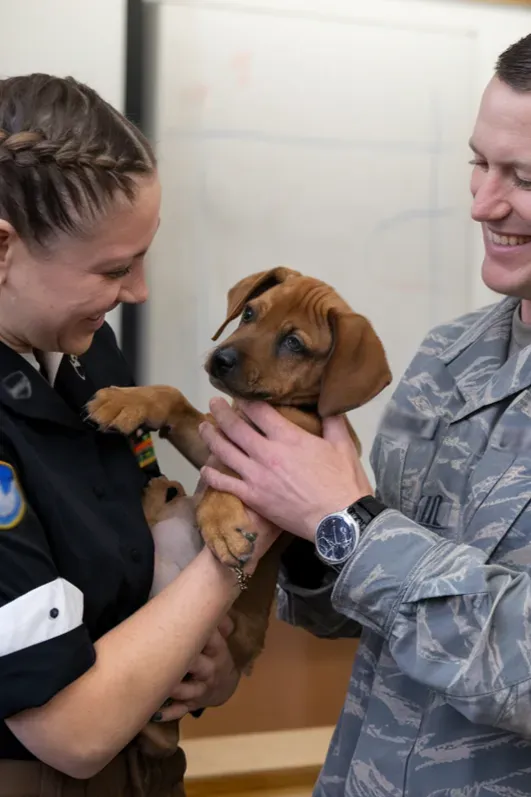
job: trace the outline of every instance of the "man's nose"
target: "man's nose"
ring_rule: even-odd
[[[481,182],[473,194],[473,199],[471,211],[472,218],[476,221],[481,222],[495,221],[500,220],[508,216],[512,210],[512,206],[509,197],[507,187],[497,176],[488,174],[483,177]]]

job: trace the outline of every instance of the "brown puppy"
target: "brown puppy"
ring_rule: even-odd
[[[266,401],[292,421],[313,434],[322,434],[322,418],[346,412],[367,402],[378,394],[392,379],[382,343],[366,318],[353,312],[343,299],[326,283],[283,267],[279,267],[244,278],[229,291],[227,318],[215,336],[215,341],[229,322],[241,315],[239,328],[210,354],[205,367],[214,386],[233,397]],[[165,385],[133,388],[110,388],[100,391],[88,405],[89,416],[104,428],[112,427],[128,434],[143,423],[160,430],[187,459],[199,468],[206,462],[209,453],[198,434],[198,425],[208,417],[194,408],[177,389]],[[229,642],[237,667],[247,671],[263,647],[282,552],[289,540],[288,535],[282,535],[260,562],[248,586],[233,606],[235,630]],[[237,498],[208,488],[197,508],[196,518],[204,540],[223,563],[236,568],[242,568],[252,553],[255,535],[246,510]],[[164,483],[156,480],[145,495],[145,509],[149,522],[156,522],[159,510],[166,512]]]

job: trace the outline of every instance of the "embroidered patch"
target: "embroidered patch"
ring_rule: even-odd
[[[24,516],[26,505],[14,470],[10,464],[0,461],[0,530],[5,530],[10,529],[18,525]]]
[[[152,437],[150,432],[140,428],[131,436],[132,442],[133,450],[141,468],[144,468],[156,462],[156,456]]]
[[[21,371],[17,371],[5,377],[2,383],[5,389],[14,400],[26,400],[32,397],[32,387],[29,378]]]

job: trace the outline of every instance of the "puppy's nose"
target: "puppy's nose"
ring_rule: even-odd
[[[215,352],[212,358],[211,371],[213,375],[221,377],[226,375],[235,368],[238,362],[238,353],[236,349],[232,347],[220,348]]]

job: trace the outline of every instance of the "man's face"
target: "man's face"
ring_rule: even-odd
[[[482,269],[482,277],[487,286],[498,293],[531,300],[531,92],[516,92],[497,78],[493,78],[484,93],[470,144],[474,154],[471,187],[473,198],[472,217],[482,224],[485,247],[485,257]]]

